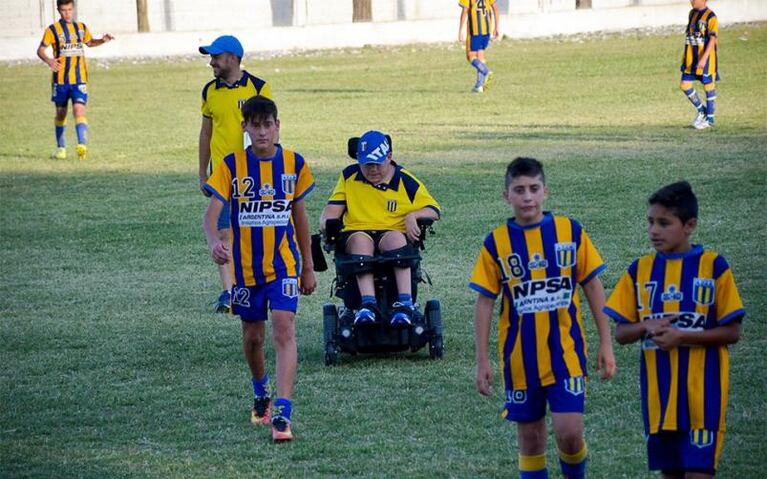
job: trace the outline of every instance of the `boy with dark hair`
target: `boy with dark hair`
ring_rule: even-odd
[[[258,95],[244,103],[242,128],[251,138],[251,146],[246,150],[239,150],[225,157],[207,181],[205,187],[212,197],[204,218],[203,227],[213,260],[218,264],[233,263],[232,313],[241,317],[243,336],[243,351],[251,372],[254,397],[251,419],[252,424],[272,424],[272,436],[275,441],[288,441],[293,439],[291,428],[291,399],[295,377],[297,358],[294,319],[297,309],[299,293],[307,295],[312,293],[316,285],[312,261],[308,219],[304,199],[315,186],[310,168],[302,156],[276,144],[280,126],[275,103]],[[268,318],[271,309],[272,340],[276,354],[277,384],[277,398],[272,405],[268,387],[269,377],[265,369],[264,346],[265,322]],[[230,243],[222,241],[217,233],[217,221],[223,206],[229,202],[233,235]]]
[[[615,334],[620,345],[641,341],[641,397],[649,470],[662,470],[664,478],[701,478],[714,476],[722,452],[729,381],[728,345],[737,342],[740,336],[740,324],[745,314],[730,267],[723,257],[689,241],[697,225],[698,203],[689,183],[682,181],[662,188],[649,197],[648,233],[655,252],[635,260],[620,279],[608,301],[604,311],[618,323]]]
[[[697,114],[692,126],[697,129],[705,129],[713,126],[715,117],[716,81],[719,80],[717,48],[718,40],[718,20],[714,12],[707,7],[707,0],[690,0],[692,9],[689,13],[686,31],[686,38],[681,70],[680,88],[697,110]],[[695,80],[700,81],[703,85],[706,95],[706,106],[701,102],[692,84]]]
[[[605,267],[599,254],[581,225],[573,219],[555,215],[541,209],[548,194],[542,164],[533,158],[517,158],[507,166],[504,197],[514,210],[514,216],[486,236],[468,286],[478,292],[475,308],[476,386],[481,395],[490,395],[493,377],[487,350],[495,299],[502,293],[498,345],[506,402],[502,416],[517,423],[520,478],[546,478],[546,402],[550,407],[562,473],[569,478],[584,478],[587,454],[583,421],[587,348],[576,283],[580,284],[588,300],[601,339],[596,363],[603,379],[610,379],[616,371],[607,317],[602,312],[605,295],[598,275]]]
[[[52,91],[51,100],[55,105],[55,134],[57,147],[51,157],[55,159],[67,159],[65,131],[68,104],[71,99],[76,124],[77,144],[76,151],[80,160],[85,160],[87,153],[87,132],[88,126],[86,114],[88,72],[83,46],[95,47],[111,41],[115,38],[107,32],[102,38],[93,38],[89,29],[84,23],[75,21],[75,9],[74,0],[57,0],[57,9],[61,18],[46,29],[37,50],[37,56],[52,70]],[[53,58],[46,56],[46,50],[50,45],[53,50]]]
[[[462,9],[460,16],[458,42],[465,42],[467,60],[477,71],[477,80],[471,92],[481,93],[489,87],[493,79],[493,72],[489,70],[485,60],[485,51],[489,46],[491,35],[494,40],[499,34],[499,11],[495,0],[459,0],[459,5]]]

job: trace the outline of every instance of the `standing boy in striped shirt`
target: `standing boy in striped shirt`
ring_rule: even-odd
[[[37,51],[37,56],[52,69],[52,93],[51,100],[55,105],[55,133],[57,148],[51,156],[56,159],[63,159],[67,158],[65,139],[65,129],[68,103],[71,98],[76,125],[77,141],[76,151],[80,160],[85,159],[87,152],[87,125],[86,113],[88,72],[84,52],[84,46],[95,47],[111,41],[115,38],[107,32],[102,38],[95,39],[85,24],[74,21],[74,0],[57,0],[57,8],[61,19],[47,28]],[[46,51],[50,45],[53,50],[53,58],[47,56]]]
[[[459,0],[459,5],[462,9],[460,15],[458,40],[465,43],[467,60],[477,71],[477,80],[471,92],[481,93],[489,87],[493,79],[493,72],[489,70],[485,60],[485,51],[489,45],[491,37],[496,39],[499,34],[499,12],[495,0]]]
[[[684,51],[681,66],[681,76],[680,87],[697,111],[696,117],[692,124],[695,129],[705,129],[713,126],[715,117],[716,83],[719,79],[717,47],[718,41],[718,20],[714,12],[707,7],[707,0],[689,0],[693,10],[689,12]],[[702,103],[693,85],[694,80],[700,81],[703,85],[706,96],[706,105]]]

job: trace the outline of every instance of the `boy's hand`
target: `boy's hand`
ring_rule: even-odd
[[[58,72],[60,70],[61,66],[61,59],[59,58],[51,58],[47,63],[52,71],[54,72]]]
[[[103,35],[103,38],[102,38],[105,43],[115,39],[115,38],[112,34],[108,33],[107,33]]]
[[[304,267],[301,272],[299,284],[299,290],[301,294],[306,295],[311,295],[315,290],[317,285],[316,280],[315,274],[312,268],[308,268]]]
[[[612,378],[616,371],[616,363],[611,342],[609,339],[600,345],[597,358],[597,372],[599,373],[602,380],[608,380]]]
[[[478,361],[476,371],[476,386],[477,390],[481,395],[488,396],[492,393],[493,373],[492,369],[487,361]]]
[[[412,243],[416,243],[419,239],[421,230],[417,223],[417,219],[415,215],[411,213],[405,216],[406,230],[406,234],[408,241]]]
[[[207,178],[200,178],[200,181],[199,186],[202,193],[205,197],[211,197],[212,195],[205,187],[207,183]]]
[[[682,332],[670,325],[665,325],[655,329],[652,339],[663,351],[668,351],[677,347],[682,343]]]
[[[221,265],[226,264],[230,261],[231,255],[228,244],[220,241],[215,243],[211,249],[211,256],[214,262]]]

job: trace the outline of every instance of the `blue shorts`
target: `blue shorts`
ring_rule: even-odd
[[[585,382],[583,376],[566,379],[546,387],[537,387],[524,390],[506,390],[506,401],[504,409],[504,415],[507,420],[518,422],[534,422],[544,417],[546,412],[546,402],[548,402],[551,412],[555,413],[584,412],[585,396]]]
[[[474,52],[482,50],[486,50],[489,45],[490,41],[490,35],[471,35],[469,39],[469,51]]]
[[[232,289],[232,314],[239,315],[242,321],[250,322],[255,321],[267,321],[269,310],[280,310],[294,313],[297,311],[299,290],[297,277],[288,277],[280,278],[265,284],[252,287],[239,287],[235,285]]]
[[[51,101],[55,103],[56,106],[63,107],[67,106],[69,99],[71,99],[73,104],[76,103],[80,103],[84,105],[87,103],[87,85],[85,84],[67,85],[69,84],[62,85],[52,84],[52,92]]]
[[[696,80],[700,82],[705,85],[712,83],[717,80],[719,80],[719,76],[718,74],[714,77],[707,75],[698,75],[690,73],[686,73],[682,72],[680,82],[691,82]]]
[[[221,212],[217,221],[217,228],[219,231],[228,229],[231,227],[230,208],[230,202],[224,202]]]
[[[724,440],[724,432],[701,430],[692,431],[670,431],[652,434],[647,437],[648,464],[649,470],[660,470],[667,473],[698,472],[713,475],[718,466]]]

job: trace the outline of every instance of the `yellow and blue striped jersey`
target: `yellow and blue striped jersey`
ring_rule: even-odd
[[[690,252],[666,255],[659,252],[644,256],[633,262],[619,280],[606,305],[605,312],[619,323],[633,323],[660,319],[667,316],[678,315],[673,327],[690,331],[702,331],[741,320],[745,314],[730,266],[723,257],[712,251],[706,251],[699,245],[694,245]],[[729,381],[728,346],[680,346],[669,351],[660,350],[650,339],[643,339],[641,347],[640,379],[645,432],[651,434],[664,431],[705,429],[711,431],[724,431]]]
[[[346,209],[343,217],[344,231],[362,231],[391,230],[406,231],[405,218],[409,213],[428,207],[440,214],[440,206],[427,190],[423,183],[407,170],[393,162],[394,174],[387,184],[373,185],[364,178],[359,164],[351,164],[343,170],[328,201],[329,205],[344,205]]]
[[[583,227],[575,220],[545,212],[543,220],[539,224],[522,226],[511,219],[491,232],[485,239],[471,276],[469,287],[481,294],[493,299],[502,293],[502,305],[500,315],[498,345],[502,374],[506,391],[548,386],[568,379],[587,375],[587,345],[577,285],[584,285],[594,278],[606,267]]]
[[[234,283],[238,286],[252,286],[264,284],[279,278],[300,275],[300,253],[297,246],[296,234],[292,214],[293,203],[304,199],[315,187],[312,172],[302,156],[278,145],[274,157],[266,159],[257,158],[251,150],[239,150],[227,156],[208,179],[205,189],[223,202],[229,202],[232,228],[231,246]]]
[[[492,27],[494,20],[492,6],[496,0],[459,0],[459,5],[468,10],[467,25],[467,36],[489,35],[492,34]]]
[[[712,37],[718,37],[718,21],[716,16],[713,11],[706,7],[701,10],[692,9],[689,14],[688,23],[685,31],[686,35],[685,46],[682,61],[681,69],[683,73],[690,74],[711,76],[716,79],[718,72],[718,66],[717,45],[714,46],[708,58],[705,66],[701,69],[696,69],[699,59]]]
[[[201,112],[203,116],[212,120],[211,155],[210,167],[211,171],[215,170],[226,155],[245,148],[241,109],[242,105],[251,97],[258,95],[271,99],[271,91],[269,85],[263,80],[243,70],[241,79],[233,85],[229,85],[219,79],[215,79],[209,82],[203,87]]]
[[[45,46],[52,46],[54,58],[59,59],[61,63],[59,71],[52,74],[52,84],[65,85],[86,84],[88,79],[87,67],[84,53],[85,45],[92,40],[92,36],[86,25],[81,22],[66,22],[62,19],[50,26],[45,30],[41,44]]]

